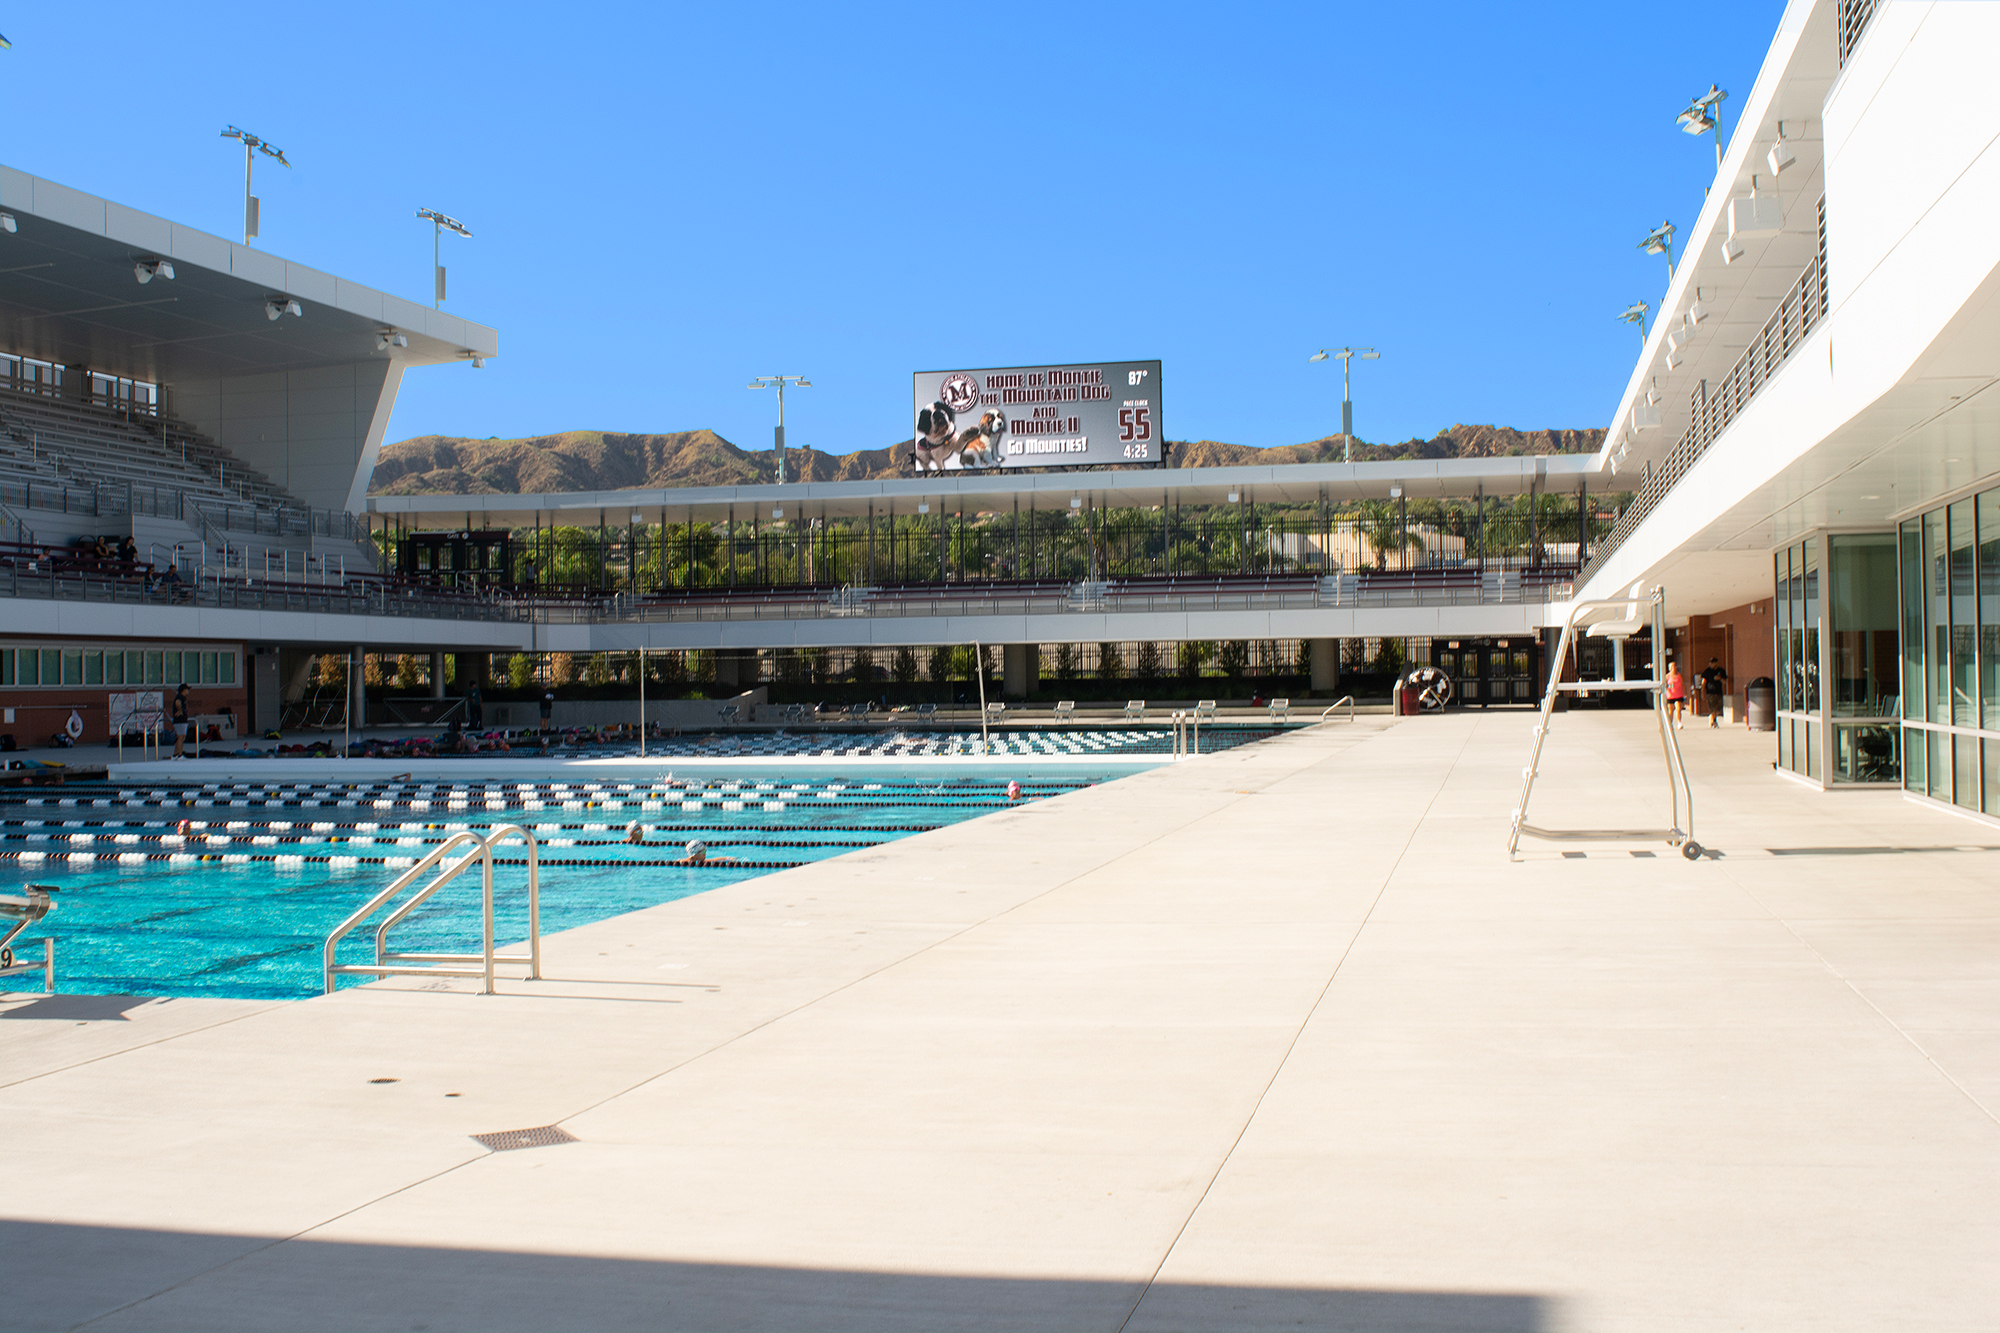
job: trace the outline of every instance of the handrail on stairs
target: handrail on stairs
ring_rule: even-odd
[[[1355,702],[1352,694],[1336,700],[1324,710],[1320,716],[1320,721],[1324,722],[1331,713],[1344,704],[1348,710],[1346,720],[1351,723],[1354,719],[1355,713]]]
[[[539,895],[538,847],[533,833],[520,825],[510,824],[492,827],[484,836],[466,829],[451,836],[333,929],[323,945],[323,979],[326,994],[333,993],[337,974],[477,977],[483,981],[483,993],[493,994],[495,963],[527,963],[529,980],[540,980]],[[477,860],[481,870],[481,952],[473,954],[391,952],[387,947],[387,932]],[[527,952],[504,954],[496,952],[492,879],[494,846],[516,837],[527,845],[529,932]],[[375,960],[373,964],[339,964],[334,960],[338,942],[441,862],[452,850],[469,843],[475,849],[444,865],[443,871],[393,911],[375,931]]]

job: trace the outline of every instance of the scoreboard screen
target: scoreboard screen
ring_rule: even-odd
[[[914,466],[919,472],[1000,468],[1158,464],[1162,457],[1159,360],[919,372],[914,375]]]

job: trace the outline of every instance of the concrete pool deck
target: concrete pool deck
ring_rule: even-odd
[[[1691,864],[1660,845],[1503,853],[1533,718],[1514,712],[1328,725],[550,936],[546,981],[485,998],[443,983],[378,985],[297,1003],[26,996],[0,1004],[0,1112],[13,1137],[0,1189],[4,1329],[1092,1329],[1652,1330],[1990,1327],[2000,1292],[2000,831],[1876,792],[1818,794],[1769,772],[1770,737],[1692,727],[1683,734],[1710,859]],[[1571,714],[1553,732],[1533,818],[1548,825],[1658,823],[1665,782],[1646,715]],[[492,1154],[467,1135],[554,1124],[579,1141]]]

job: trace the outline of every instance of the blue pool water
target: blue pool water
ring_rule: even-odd
[[[681,784],[460,779],[349,785],[271,782],[178,787],[80,784],[9,795],[0,805],[0,893],[29,882],[58,885],[57,909],[15,943],[22,957],[38,956],[43,933],[57,939],[57,989],[64,993],[300,998],[321,992],[321,942],[337,923],[455,831],[516,823],[535,829],[541,858],[541,929],[549,933],[984,815],[1007,804],[1006,777],[891,781],[813,774],[811,781],[703,776]],[[478,949],[479,874],[463,874],[397,927],[390,947],[405,952],[466,952]],[[527,934],[525,850],[518,843],[501,849],[495,879],[497,938],[514,942]],[[1023,783],[1023,799],[1045,799],[1109,775],[1068,774]],[[696,868],[675,863],[692,837],[737,863]],[[372,922],[343,941],[340,962],[372,961]],[[644,845],[626,843],[625,825],[636,818],[648,829]],[[0,986],[39,989],[39,975],[0,979]]]

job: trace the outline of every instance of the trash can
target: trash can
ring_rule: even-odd
[[[1421,712],[1420,691],[1415,685],[1406,680],[1398,681],[1397,692],[1397,714],[1404,716],[1415,716]]]
[[[1746,722],[1748,729],[1758,731],[1773,731],[1776,725],[1775,682],[1771,677],[1759,677],[1750,682],[1746,691]]]

